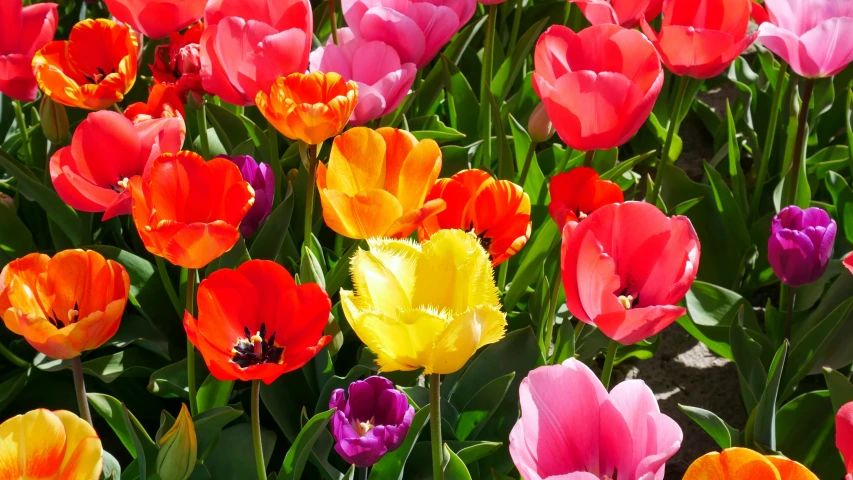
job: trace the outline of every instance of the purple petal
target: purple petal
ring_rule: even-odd
[[[335,450],[346,461],[360,468],[368,467],[378,462],[387,451],[383,439],[371,434],[373,430],[363,437],[353,437],[340,439],[335,446]]]
[[[345,391],[342,389],[335,389],[332,393],[329,403],[329,409],[335,408],[342,413],[346,405]]]
[[[375,420],[377,424],[395,425],[402,421],[408,407],[407,397],[403,393],[392,389],[380,391],[377,400]]]
[[[347,415],[351,421],[364,422],[369,420],[375,416],[375,392],[372,386],[366,381],[357,381],[350,384],[348,391],[349,396]]]
[[[772,235],[768,243],[768,260],[774,272],[782,281],[792,286],[797,287],[808,284],[816,280],[814,276],[818,261],[812,241],[806,234],[797,231],[784,229]]]

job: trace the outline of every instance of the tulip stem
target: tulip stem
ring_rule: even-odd
[[[0,355],[1,355],[14,365],[21,368],[26,368],[30,366],[30,363],[22,359],[15,354],[4,345],[0,342]]]
[[[606,390],[609,389],[610,382],[615,359],[619,344],[616,340],[611,340],[607,350],[605,358],[605,363],[601,375],[601,380]]]
[[[275,128],[272,123],[268,123],[268,127],[267,132],[270,145],[270,164],[273,169],[275,177],[275,182],[274,205],[278,205],[281,200],[284,179],[279,152],[278,136],[278,132]]]
[[[430,387],[430,424],[433,470],[433,480],[443,480],[443,453],[441,431],[440,392],[440,375],[435,373],[430,375],[429,379]]]
[[[306,188],[305,218],[304,221],[304,241],[303,246],[310,246],[313,228],[313,209],[315,197],[316,170],[317,168],[317,145],[307,145],[308,169],[308,180]]]
[[[498,270],[498,287],[501,294],[505,293],[505,289],[507,280],[508,270],[508,262],[504,261],[500,266]]]
[[[522,16],[524,0],[516,0],[514,8],[514,14],[509,43],[506,51],[509,55],[509,53],[513,52],[515,45],[516,45]]]
[[[788,285],[783,283],[780,292],[780,306],[784,306],[786,318],[785,329],[785,338],[790,342],[792,338],[792,331],[793,317],[796,295],[796,288],[791,287]]]
[[[360,479],[363,480],[367,480],[368,478],[368,474],[369,472],[368,467],[358,469],[360,470]]]
[[[267,479],[263,453],[261,432],[260,423],[260,380],[253,380],[251,394],[251,415],[253,443],[255,462],[258,478],[260,480],[265,480]]]
[[[480,164],[490,168],[491,160],[491,133],[492,129],[491,114],[491,102],[487,96],[491,94],[490,87],[492,76],[492,63],[494,47],[494,38],[497,8],[497,4],[493,4],[489,6],[488,17],[488,21],[485,34],[480,91],[480,119],[482,123],[482,132],[483,142],[481,150]]]
[[[689,77],[683,76],[679,78],[678,89],[674,103],[670,113],[670,119],[666,139],[659,160],[656,174],[653,189],[647,191],[646,202],[656,204],[660,193],[665,174],[667,164],[669,163],[669,156],[674,136],[678,131],[680,126],[682,105],[685,97],[689,82]]]
[[[784,207],[795,203],[802,161],[805,145],[805,134],[808,121],[808,116],[811,99],[815,83],[815,79],[809,77],[805,82],[799,116],[790,172],[791,175],[784,203],[781,205]]]
[[[13,103],[17,125],[20,132],[23,150],[26,156],[26,163],[31,164],[33,163],[32,148],[29,139],[29,134],[21,103],[19,100],[14,100]]]
[[[594,149],[586,152],[585,155],[584,159],[583,166],[589,168],[593,168],[593,162],[595,155],[596,151]]]
[[[81,358],[79,355],[74,357],[71,362],[76,394],[80,417],[91,425],[93,425],[91,414],[89,409]]]
[[[337,29],[336,8],[335,0],[327,0],[329,17],[331,32],[332,40],[335,45],[339,45],[339,41]]]
[[[784,92],[787,87],[787,80],[786,73],[788,65],[786,62],[782,61],[772,99],[772,105],[768,122],[767,134],[761,156],[756,182],[756,186],[750,206],[750,212],[754,219],[757,215],[767,173],[770,157],[772,153],[777,126],[778,119]]]
[[[529,173],[530,168],[537,144],[535,141],[531,141],[526,153],[524,162],[521,173],[519,179],[518,185],[523,188],[527,177]]]
[[[544,341],[545,348],[544,357],[546,364],[551,364],[550,360],[550,349],[551,345],[559,295],[561,286],[561,275],[557,274],[553,280],[553,284],[552,288],[547,321]]]
[[[198,413],[197,404],[197,392],[195,370],[195,348],[191,341],[187,337],[187,369],[189,397],[191,414],[194,416]],[[186,308],[186,312],[191,315],[195,315],[194,308],[196,281],[196,269],[187,269],[186,294],[185,302]]]
[[[208,135],[207,129],[206,108],[205,104],[202,104],[201,108],[197,112],[197,120],[199,131],[200,155],[206,160],[210,160],[210,155]]]

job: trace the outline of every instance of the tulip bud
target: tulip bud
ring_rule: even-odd
[[[837,224],[826,211],[816,207],[808,208],[804,210],[792,205],[781,210],[772,220],[770,237],[768,243],[768,260],[773,271],[781,281],[792,287],[800,287],[818,280],[825,272],[831,257],[837,229]]]
[[[201,109],[205,102],[204,95],[199,93],[195,91],[189,91],[187,97],[187,106],[191,108],[196,110]]]
[[[197,458],[197,441],[195,429],[191,416],[184,403],[180,413],[172,427],[159,441],[160,447],[156,461],[157,472],[162,479],[184,480],[188,479],[194,470]]]
[[[55,144],[62,144],[66,143],[70,135],[68,116],[64,106],[52,100],[49,96],[44,95],[40,104],[39,111],[42,129],[46,138]]]
[[[291,169],[286,175],[287,181],[291,183],[295,183],[298,176],[298,170],[296,169]]]
[[[182,74],[199,73],[201,67],[200,64],[200,49],[199,44],[188,44],[181,47],[176,53],[173,63],[174,68]]]
[[[540,143],[547,141],[554,135],[555,130],[545,108],[544,103],[539,103],[535,108],[528,121],[528,132],[533,142]]]
[[[15,208],[15,200],[11,197],[5,194],[1,193],[0,194],[0,205],[7,208],[14,210]]]

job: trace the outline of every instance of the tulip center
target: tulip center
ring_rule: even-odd
[[[90,75],[84,74],[85,79],[92,84],[98,84],[106,78],[110,74],[115,73],[114,67],[109,74],[104,71],[101,67],[97,67],[97,72]]]
[[[129,183],[129,178],[120,174],[118,176],[118,181],[114,185],[110,185],[110,187],[113,191],[117,193],[121,193],[125,191],[128,187]]]
[[[579,210],[576,216],[577,216],[578,219],[581,220],[585,219],[588,215],[586,213]]]
[[[635,307],[639,304],[639,294],[635,295],[629,293],[629,288],[625,288],[618,293],[614,293],[617,295],[617,299],[620,303],[626,310]]]
[[[374,419],[372,416],[371,419],[365,422],[353,421],[353,427],[357,434],[361,437],[365,436],[369,432],[375,427],[374,423]]]
[[[57,328],[62,328],[66,326],[71,324],[76,323],[79,317],[79,306],[76,300],[73,308],[68,310],[64,322],[56,313],[54,309],[52,312],[52,316],[48,316],[48,321]]]
[[[476,232],[475,227],[472,221],[469,228],[471,232],[477,234],[477,238],[483,248],[489,255],[490,260],[492,260],[492,255],[489,249],[493,241],[491,237],[486,236],[489,230],[487,229],[479,233]]]
[[[244,369],[254,365],[270,363],[281,364],[283,360],[283,355],[284,348],[276,345],[275,343],[276,331],[267,340],[265,323],[262,323],[258,332],[252,334],[248,327],[244,327],[244,332],[245,336],[238,339],[232,350],[232,357],[231,361]]]

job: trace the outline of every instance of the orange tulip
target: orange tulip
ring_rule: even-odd
[[[520,186],[506,180],[495,180],[487,172],[480,170],[464,170],[448,178],[440,179],[435,183],[427,197],[428,202],[440,199],[446,201],[446,209],[434,216],[425,219],[419,230],[419,239],[424,241],[441,229],[454,229],[473,230],[490,255],[493,266],[500,264],[519,251],[525,245],[531,234],[531,224],[530,220],[531,206],[529,197]]]
[[[373,130],[363,127],[355,127],[334,139],[328,165],[318,164],[317,183],[326,224],[334,231],[349,238],[362,239],[379,236],[403,238],[411,234],[423,220],[444,209],[445,201],[438,199],[424,203],[429,187],[434,184],[441,170],[441,151],[433,140],[418,141],[412,134],[403,130],[384,128]]]
[[[137,72],[138,42],[136,34],[125,25],[106,19],[87,19],[76,24],[72,29],[68,41],[52,41],[37,52],[33,59],[33,67],[39,87],[47,95],[57,102],[65,105],[92,110],[106,109],[122,100],[134,84]]]
[[[263,91],[258,92],[255,101],[262,114],[283,135],[293,140],[300,140],[310,145],[316,145],[336,135],[344,128],[353,112],[358,99],[357,84],[352,81],[346,81],[337,73],[312,72],[308,74],[294,73],[278,79],[271,87],[269,95]]]
[[[239,169],[235,164],[224,158],[215,158],[207,162],[198,154],[188,151],[181,151],[176,154],[164,154],[153,161],[149,180],[144,180],[140,175],[129,181],[132,200],[132,216],[139,234],[147,250],[153,254],[162,257],[176,265],[187,268],[201,268],[233,247],[239,237],[238,227],[244,216],[254,203],[254,190],[242,177]]]
[[[21,335],[37,350],[49,357],[57,359],[70,359],[78,356],[84,351],[98,348],[117,332],[129,294],[129,276],[123,266],[93,251],[66,250],[56,254],[53,258],[43,254],[34,253],[9,263],[0,274],[0,312],[7,328],[16,334]]]
[[[800,463],[780,456],[764,456],[757,452],[746,448],[728,448],[719,453],[713,452],[700,457],[691,464],[682,480],[818,480],[817,476]]]

